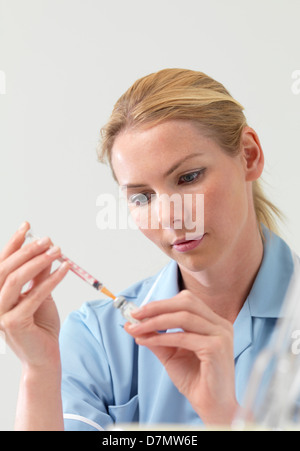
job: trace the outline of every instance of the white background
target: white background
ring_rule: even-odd
[[[266,163],[264,178],[267,183],[266,190],[273,202],[285,213],[287,220],[281,229],[283,238],[300,254],[299,169],[300,163],[300,87],[292,91],[292,73],[300,68],[300,45],[299,34],[300,0],[292,0],[75,0],[0,0],[0,70],[6,81],[6,94],[0,94],[0,199],[1,203],[0,248],[24,220],[30,221],[35,232],[40,235],[49,235],[56,244],[60,245],[64,253],[104,282],[115,293],[142,278],[154,273],[169,260],[136,230],[98,230],[96,223],[97,212],[96,200],[100,193],[118,193],[108,168],[97,162],[95,150],[101,126],[106,122],[117,99],[137,78],[166,67],[179,67],[203,71],[224,84],[236,99],[244,105],[248,122],[258,133],[265,153]],[[20,364],[10,350],[0,356],[0,430],[12,429],[20,374]],[[62,320],[85,301],[97,298],[97,293],[71,273],[54,293]]]

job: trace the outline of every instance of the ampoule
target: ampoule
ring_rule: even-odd
[[[123,317],[128,321],[132,323],[139,323],[139,321],[131,316],[131,312],[137,309],[138,307],[131,301],[127,301],[125,297],[123,296],[117,296],[113,301],[113,306],[118,309],[119,309]]]

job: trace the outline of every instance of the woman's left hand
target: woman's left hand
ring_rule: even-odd
[[[203,302],[188,290],[183,290],[173,298],[160,301],[152,302],[133,312],[132,316],[142,322],[135,324],[126,323],[125,330],[135,338],[137,344],[148,347],[158,358],[164,366],[174,384],[182,394],[186,397],[205,424],[230,424],[238,406],[235,394],[235,372],[233,350],[233,327],[231,323],[215,313]],[[183,331],[162,333],[157,331],[179,328]]]

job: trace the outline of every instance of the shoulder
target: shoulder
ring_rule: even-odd
[[[248,297],[251,312],[252,316],[276,318],[280,317],[283,304],[289,286],[296,269],[295,262],[299,262],[299,258],[295,253],[283,239],[265,227],[263,229],[265,238],[264,245],[263,259],[257,275]]]

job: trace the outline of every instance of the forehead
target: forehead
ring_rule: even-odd
[[[189,121],[170,121],[144,129],[132,129],[126,130],[116,137],[112,150],[112,165],[115,173],[119,181],[125,171],[128,175],[142,168],[155,170],[164,169],[174,161],[199,151],[199,154],[205,152],[211,152],[213,147],[217,147],[216,143],[201,132],[194,124]]]

